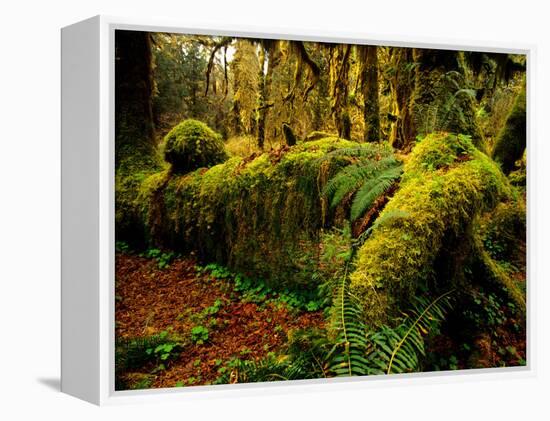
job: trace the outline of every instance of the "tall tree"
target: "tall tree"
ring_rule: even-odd
[[[279,61],[278,41],[265,39],[259,42],[259,55],[260,69],[258,75],[259,84],[258,89],[259,93],[257,131],[257,140],[258,146],[262,151],[265,141],[265,128],[269,110],[273,105],[271,98],[271,88],[273,76],[273,72]]]
[[[378,67],[377,46],[357,46],[360,69],[360,79],[364,102],[364,108],[363,112],[364,122],[364,138],[365,142],[380,141],[380,118],[379,95],[378,72]]]
[[[411,113],[409,108],[412,91],[414,87],[414,69],[412,52],[412,48],[394,47],[389,47],[389,60],[386,71],[386,76],[389,82],[391,101],[390,110],[391,120],[389,134],[389,141],[392,146],[398,149],[407,150],[415,138],[414,130],[411,119]]]
[[[152,106],[152,93],[153,87],[152,70],[151,38],[148,32],[116,30],[115,35],[115,134],[116,163],[117,169],[126,158],[140,156],[145,157],[152,155],[155,147],[154,134],[154,126]]]
[[[348,109],[349,77],[350,63],[351,45],[342,44],[330,45],[330,62],[329,67],[331,95],[332,95],[331,112],[339,136],[345,138],[350,138],[350,125],[351,123]]]

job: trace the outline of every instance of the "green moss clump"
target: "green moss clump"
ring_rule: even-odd
[[[526,92],[524,88],[518,95],[502,129],[497,137],[493,151],[493,159],[501,164],[502,170],[507,174],[514,170],[516,161],[521,160],[526,147]]]
[[[502,198],[511,195],[510,187],[505,177],[493,161],[474,147],[468,137],[442,133],[428,135],[415,147],[409,160],[405,165],[403,178],[399,189],[380,214],[379,221],[371,236],[358,251],[355,271],[350,276],[352,292],[362,298],[368,319],[374,323],[386,320],[400,308],[399,304],[409,299],[418,289],[434,279],[434,263],[449,235],[459,239],[469,232],[472,223],[479,214],[493,208]],[[448,290],[453,285],[452,280],[440,279],[439,286],[446,283]]]
[[[185,173],[203,167],[210,167],[225,161],[228,157],[221,136],[208,127],[207,125],[199,121],[189,119],[182,122],[176,126],[165,136],[163,146],[165,160],[171,164],[174,172],[181,173]]]

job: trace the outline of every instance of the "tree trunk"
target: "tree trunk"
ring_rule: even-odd
[[[395,70],[393,76],[390,80],[390,85],[392,101],[391,110],[392,117],[394,121],[392,122],[389,137],[389,142],[394,148],[407,151],[410,147],[415,138],[409,105],[411,96],[414,86],[414,73],[411,66],[413,62],[412,49],[408,48],[395,47],[391,49],[391,65]]]
[[[275,57],[276,41],[270,40],[263,40],[261,44],[259,60],[260,61],[259,84],[259,92],[260,94],[258,108],[257,137],[258,147],[263,150],[265,142],[265,131],[268,114],[271,106],[269,103],[272,82],[273,70],[275,66]]]
[[[331,50],[329,70],[330,78],[330,91],[332,96],[331,111],[336,129],[340,137],[350,139],[351,123],[349,115],[347,111],[348,103],[348,90],[349,58],[351,50],[351,45],[334,45]]]
[[[149,156],[154,152],[155,145],[154,138],[154,129],[152,105],[152,65],[151,42],[150,34],[146,32],[116,30],[115,35],[115,49],[116,53],[115,68],[115,131],[116,167],[118,168],[123,161],[138,155]]]
[[[364,138],[365,142],[376,142],[380,140],[379,94],[378,77],[378,69],[377,46],[360,46],[359,51],[361,66],[361,82],[364,101]]]

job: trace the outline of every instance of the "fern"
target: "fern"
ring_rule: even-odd
[[[353,222],[365,213],[365,211],[369,209],[377,198],[388,190],[397,178],[401,177],[402,170],[401,166],[394,166],[396,167],[391,167],[381,172],[374,178],[365,182],[356,194],[352,204],[350,216],[351,221]]]
[[[453,291],[446,292],[433,300],[421,297],[415,297],[411,309],[400,324],[394,328],[383,324],[377,331],[368,332],[362,318],[363,310],[358,300],[350,293],[348,277],[344,276],[335,297],[333,306],[334,328],[337,333],[334,346],[326,357],[329,361],[330,371],[337,376],[344,376],[400,373],[420,371],[422,357],[426,356],[424,337],[430,333],[438,330],[447,312],[451,307],[451,296]]]
[[[362,319],[362,307],[356,298],[349,292],[347,272],[343,278],[336,294],[333,308],[334,314],[334,328],[337,333],[334,347],[327,357],[330,361],[330,369],[335,375],[340,376],[367,375],[371,372],[367,358],[367,353],[368,345],[366,331],[366,327]]]
[[[323,191],[323,196],[329,199],[331,208],[335,208],[347,197],[355,196],[352,206],[352,221],[359,217],[371,206],[375,199],[385,192],[390,187],[394,180],[400,177],[402,164],[392,156],[388,156],[379,160],[362,161],[348,166],[339,172],[328,182]]]
[[[398,327],[394,328],[383,326],[376,332],[368,334],[368,340],[371,344],[368,357],[369,364],[378,370],[387,374],[420,371],[420,358],[425,356],[424,336],[438,329],[451,305],[450,297],[453,291],[449,291],[441,295],[432,301],[428,301],[426,298],[416,297],[410,313]]]

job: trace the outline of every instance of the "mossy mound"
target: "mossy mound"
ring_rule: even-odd
[[[362,148],[375,159],[392,153],[390,148],[379,145],[362,144],[333,137],[305,143],[247,158],[234,157],[221,164],[182,175],[166,171],[155,174],[146,179],[141,187],[139,204],[146,231],[155,245],[195,253],[201,259],[220,262],[238,271],[255,275],[279,285],[311,283],[311,271],[314,267],[320,231],[325,226],[336,223],[335,210],[330,215],[323,203],[321,193],[325,184],[338,170],[354,162],[354,155],[346,152],[351,148]]]
[[[228,157],[221,136],[200,121],[189,119],[182,122],[176,126],[165,136],[163,144],[164,156],[165,160],[171,164],[174,172],[181,173],[186,173],[195,170],[199,168],[210,167],[225,161]]]
[[[515,163],[522,158],[526,147],[526,93],[524,88],[518,95],[502,129],[497,137],[493,151],[493,158],[500,163],[504,172],[508,174],[515,169]]]
[[[470,237],[473,223],[480,214],[494,208],[502,199],[511,195],[511,189],[504,175],[493,161],[474,147],[469,137],[444,133],[428,135],[416,146],[404,168],[404,173],[399,189],[381,213],[372,234],[358,252],[355,272],[350,275],[352,292],[363,299],[369,321],[373,323],[387,320],[400,305],[424,287],[432,289],[435,283],[440,289],[452,289],[463,274],[456,274],[456,279],[437,279],[435,264],[447,240],[454,238],[464,254],[471,253]],[[464,264],[459,264],[458,268],[464,271]]]

